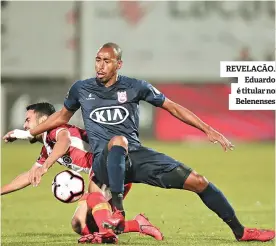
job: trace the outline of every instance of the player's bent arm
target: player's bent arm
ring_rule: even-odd
[[[65,128],[58,133],[57,137],[57,141],[54,146],[53,150],[43,164],[40,169],[33,172],[31,176],[30,175],[30,180],[33,185],[36,186],[40,183],[41,179],[41,178],[56,161],[61,157],[66,154],[71,144],[70,135],[70,133]]]
[[[208,125],[205,123],[193,113],[187,109],[176,103],[166,98],[162,106],[162,108],[166,110],[175,117],[185,123],[194,127],[195,127],[200,130],[207,134],[212,128]]]
[[[31,170],[30,170],[26,172],[21,174],[18,176],[8,184],[2,186],[1,189],[1,195],[3,195],[17,191],[26,187],[30,185],[31,183],[29,180],[29,176],[31,171],[32,170],[40,168],[39,166],[35,165],[34,165]]]
[[[74,114],[74,111],[68,111],[64,106],[61,110],[56,112],[50,116],[49,116],[47,120],[40,124],[36,127],[30,130],[30,134],[33,136],[35,136],[44,132],[55,128],[64,124],[68,123],[71,118]]]
[[[62,129],[57,135],[57,141],[54,146],[53,149],[53,150],[46,160],[42,166],[42,170],[46,173],[51,166],[61,157],[66,154],[71,144],[70,134],[68,130],[64,129]]]

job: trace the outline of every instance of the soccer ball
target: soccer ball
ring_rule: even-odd
[[[75,202],[81,198],[84,192],[84,181],[81,175],[78,173],[74,171],[70,170],[66,170],[61,172],[56,175],[52,183],[52,191],[55,197],[60,201],[64,203],[70,203]]]

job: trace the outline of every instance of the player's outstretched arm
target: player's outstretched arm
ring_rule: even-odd
[[[228,140],[221,134],[204,122],[192,112],[178,104],[166,98],[162,106],[162,108],[166,110],[175,117],[183,122],[196,128],[200,130],[205,133],[211,142],[215,143],[219,142],[225,151],[227,151],[227,149],[233,150],[233,146],[229,140]]]
[[[20,130],[17,129],[9,132],[2,139],[6,142],[11,142],[17,139],[30,139],[37,135],[49,130],[53,129],[64,124],[68,123],[74,113],[74,111],[69,111],[64,106],[61,110],[56,112],[50,116],[49,116],[47,120],[40,124],[36,127],[28,131]]]
[[[66,154],[68,150],[70,147],[71,142],[70,138],[70,134],[68,130],[64,129],[60,130],[62,131],[59,131],[56,137],[56,142],[54,146],[53,150],[41,167],[30,174],[30,182],[35,186],[36,186],[41,182],[41,178],[56,161],[61,157]]]
[[[16,191],[24,188],[30,185],[31,183],[29,180],[29,176],[32,169],[33,170],[39,169],[39,166],[34,165],[31,170],[30,170],[24,173],[23,173],[18,176],[13,180],[9,183],[1,187],[1,195],[5,195]]]
[[[30,130],[30,134],[33,136],[35,136],[49,130],[53,129],[62,125],[68,123],[74,114],[74,111],[69,111],[64,107],[59,111],[58,111],[50,116],[49,116],[47,120],[40,124],[36,127]]]

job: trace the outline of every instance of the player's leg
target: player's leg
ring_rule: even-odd
[[[124,224],[124,217],[125,215],[123,205],[124,182],[125,178],[126,166],[126,158],[128,146],[128,143],[126,138],[122,136],[114,136],[109,142],[106,147],[99,156],[95,158],[93,165],[94,177],[98,183],[105,184],[110,188],[112,199],[112,204],[115,209],[112,221],[107,221],[106,226],[110,225],[110,228],[114,228],[118,226],[118,224]]]
[[[267,241],[272,240],[275,236],[275,231],[269,230],[262,230],[247,228],[242,225],[238,219],[233,208],[227,199],[221,191],[214,184],[210,182],[203,176],[193,171],[186,180],[183,188],[190,191],[197,193],[201,200],[208,208],[214,212],[230,227],[234,234],[237,240],[242,241]]]
[[[88,207],[85,199],[84,199],[80,201],[78,206],[75,212],[71,221],[71,225],[73,230],[78,234],[81,235],[85,235],[90,234],[94,231],[90,231],[87,224],[86,225],[86,220],[88,209]]]
[[[89,194],[89,193],[100,192],[101,192],[101,190],[91,179],[88,186],[88,193],[87,193],[82,197],[76,210],[71,221],[72,229],[78,234],[83,235],[87,235],[96,232],[100,231],[99,230],[92,215],[92,213],[91,208],[88,208],[87,203],[87,198]],[[95,201],[96,206],[102,200],[96,199]]]
[[[125,221],[125,227],[123,233],[136,232],[138,232],[142,234],[150,236],[154,238],[159,241],[162,240],[163,240],[163,236],[160,230],[149,221],[149,219],[142,214],[139,214],[132,220]]]
[[[118,210],[123,211],[123,200],[124,184],[126,164],[126,158],[128,146],[128,142],[126,138],[122,136],[114,136],[109,142],[106,147],[98,157],[94,159],[93,168],[94,173],[98,181],[109,186],[111,191],[112,197],[112,203]]]
[[[94,193],[89,193],[86,200],[88,211],[90,210],[90,221],[92,216],[98,228],[98,232],[94,232],[90,234],[85,235],[80,238],[78,242],[81,243],[115,243],[119,240],[114,232],[103,227],[104,221],[111,217],[112,213],[111,207],[103,195],[102,192],[92,192]],[[86,222],[87,224],[87,219]]]
[[[112,228],[117,234],[133,232],[138,232],[153,237],[157,240],[162,240],[163,238],[162,234],[158,228],[151,224],[147,218],[141,214],[137,215],[133,220],[123,221],[123,223],[118,220],[118,216],[121,220],[121,213],[117,214],[118,210],[112,215],[112,221],[105,221],[105,226],[108,228]],[[96,168],[98,176],[94,175],[91,176],[94,184],[97,184],[98,187],[106,187],[102,191],[105,195],[106,198],[111,198],[109,189],[107,189],[106,185],[101,185],[105,182],[107,182],[107,170],[105,169],[103,164],[106,163],[106,159],[108,151],[108,147],[103,152],[100,159],[100,164],[101,162],[100,168]],[[126,184],[124,186],[124,191],[123,200],[129,192],[133,184],[127,182],[129,180],[126,180]],[[128,158],[126,165],[128,171],[130,164]],[[108,200],[112,207],[112,200]],[[95,189],[90,188],[90,191],[95,191]],[[99,181],[99,179],[102,180],[103,181]],[[93,165],[95,165],[95,161],[94,163]]]
[[[109,185],[111,192],[112,198],[112,202],[113,206],[124,214],[123,201],[124,186],[125,174],[125,161],[128,148],[128,142],[126,138],[122,136],[115,136],[110,140],[108,144],[107,169],[108,175]]]
[[[254,240],[265,241],[270,240],[275,237],[275,231],[265,231],[253,230],[245,228],[243,226],[236,217],[234,210],[222,192],[213,184],[207,180],[204,176],[200,175],[188,167],[180,163],[172,158],[165,155],[143,147],[138,151],[129,153],[135,173],[133,182],[140,182],[168,189],[172,188],[189,190],[197,194],[206,206],[218,215],[232,230],[238,240]],[[146,159],[146,163],[142,162]]]
[[[194,171],[189,172],[186,166],[181,165],[167,173],[162,174],[159,176],[161,184],[166,188],[170,188],[183,189],[191,191],[199,195],[202,201],[205,205],[219,216],[224,222],[228,224],[237,238],[241,238],[243,236],[244,228],[237,218],[235,214],[234,210],[222,192],[206,179],[204,176],[200,175]]]

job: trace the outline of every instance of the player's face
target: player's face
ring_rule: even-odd
[[[25,117],[25,121],[23,126],[25,130],[29,130],[35,128],[39,123],[39,121],[37,115],[34,111],[35,110],[28,110],[26,113]],[[30,143],[34,143],[38,141],[37,140],[42,136],[40,135],[37,136],[31,140],[30,139]]]
[[[117,70],[121,68],[122,64],[122,61],[118,61],[117,59],[117,55],[113,48],[101,48],[98,52],[96,56],[95,64],[96,76],[102,83],[107,83],[110,79],[115,77],[117,74]]]

